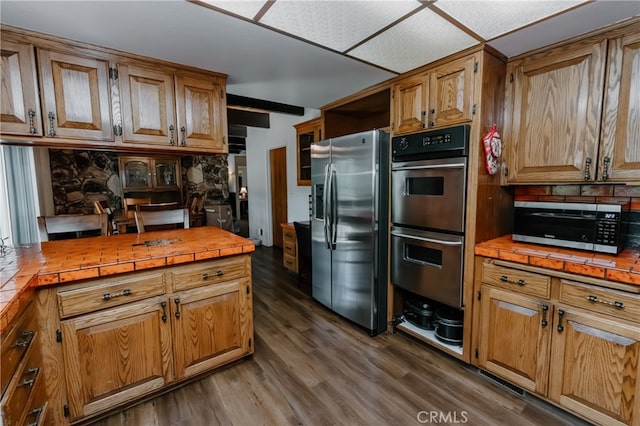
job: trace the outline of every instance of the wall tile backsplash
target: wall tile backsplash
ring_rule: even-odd
[[[94,201],[107,200],[113,211],[121,210],[123,193],[120,178],[117,153],[87,150],[71,150],[49,149],[55,214],[94,214]],[[228,202],[229,193],[227,156],[223,154],[216,155],[199,155],[181,156],[182,180],[183,187],[182,198],[185,202],[193,194],[204,196],[207,201],[219,202]]]
[[[531,185],[515,187],[515,201],[579,202],[592,203],[628,203],[630,210],[623,223],[627,228],[624,245],[627,247],[640,248],[640,186],[612,185],[594,185],[587,184],[583,185]]]

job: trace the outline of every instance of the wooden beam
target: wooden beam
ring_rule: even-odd
[[[235,95],[227,93],[226,97],[228,106],[235,106],[251,108],[274,112],[282,113],[299,116],[304,116],[304,107],[269,101],[258,99]]]
[[[270,121],[268,113],[257,112],[227,108],[227,120],[229,124],[265,128],[270,128]]]

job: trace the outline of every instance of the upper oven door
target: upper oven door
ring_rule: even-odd
[[[467,157],[457,157],[444,159],[402,162],[392,163],[392,223],[399,225],[404,225],[463,233],[465,218],[466,176]]]

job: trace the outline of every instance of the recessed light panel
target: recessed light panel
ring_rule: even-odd
[[[249,0],[202,0],[203,3],[206,3],[229,12],[252,20],[267,2],[264,0],[259,1]]]
[[[488,40],[547,17],[585,2],[584,0],[511,0],[507,1],[499,0],[474,1],[470,0],[438,0],[434,5],[485,39]]]
[[[477,44],[479,42],[455,26],[428,9],[424,9],[412,16],[349,52],[349,55],[400,73],[408,71]]]
[[[339,1],[300,0],[290,1],[277,0],[269,9],[260,21],[261,23],[312,42],[343,52],[421,5],[417,0],[395,0],[391,1],[373,0],[365,1],[359,0]]]

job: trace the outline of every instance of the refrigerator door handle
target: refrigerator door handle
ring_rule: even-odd
[[[331,246],[329,240],[329,232],[328,228],[330,219],[329,214],[328,206],[329,198],[329,183],[330,185],[329,176],[329,172],[330,164],[326,164],[324,171],[323,196],[322,200],[323,206],[323,227],[325,244],[327,245],[327,249],[331,250]]]
[[[337,192],[335,189],[337,177],[336,171],[332,166],[331,171],[330,185],[331,187],[331,211],[332,209],[331,218],[331,249],[334,250],[336,249],[337,237],[338,214],[337,209],[338,204],[337,199]]]

